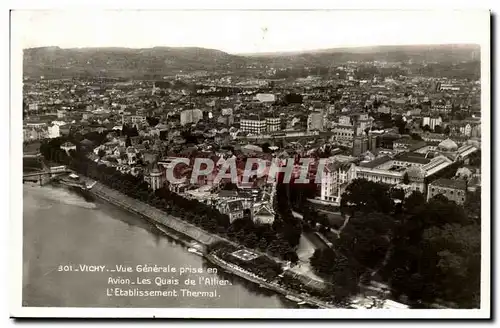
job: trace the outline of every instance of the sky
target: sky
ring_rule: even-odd
[[[49,11],[17,10],[12,13],[13,29],[17,30],[23,48],[46,46],[58,46],[62,48],[87,47],[118,47],[145,48],[159,46],[170,46],[175,47],[194,46],[221,50],[232,54],[247,53],[295,51],[344,47],[379,45],[422,44],[460,44],[481,43],[481,32],[490,25],[484,24],[489,13],[482,11],[402,11],[384,11],[380,10],[364,11],[151,11],[130,10],[86,11]]]

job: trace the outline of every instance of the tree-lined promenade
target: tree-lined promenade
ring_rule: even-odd
[[[124,174],[115,169],[88,159],[86,150],[81,147],[67,155],[59,146],[66,140],[54,139],[40,146],[40,151],[46,159],[67,165],[74,170],[126,195],[188,222],[206,231],[247,247],[293,263],[298,260],[295,250],[303,230],[321,231],[333,244],[332,248],[316,250],[310,262],[317,274],[332,286],[327,292],[338,300],[357,294],[361,286],[375,279],[386,282],[390,287],[395,298],[406,300],[416,306],[438,302],[461,308],[479,307],[480,259],[480,191],[470,195],[464,208],[439,195],[427,202],[422,194],[415,192],[408,197],[393,191],[389,186],[364,180],[354,180],[342,196],[341,212],[349,218],[342,226],[341,232],[317,210],[303,206],[314,190],[310,185],[278,184],[274,206],[276,214],[273,224],[255,224],[248,216],[230,223],[229,217],[211,206],[181,196],[164,187],[154,191],[150,190],[143,177]],[[300,206],[304,215],[302,220],[295,217],[291,210],[293,205]],[[97,144],[104,139],[101,135],[97,135]]]
[[[170,190],[165,186],[155,191],[151,190],[141,175],[135,176],[123,173],[112,167],[97,163],[89,159],[84,150],[70,151],[69,155],[59,147],[64,141],[56,138],[41,146],[41,152],[45,158],[68,166],[79,173],[101,182],[105,185],[114,189],[126,195],[144,202],[174,216],[179,217],[211,233],[218,234],[228,239],[242,244],[250,248],[254,248],[285,260],[297,261],[297,256],[294,249],[298,244],[300,233],[295,227],[296,221],[291,214],[284,215],[279,211],[273,224],[256,224],[248,217],[236,220],[231,225],[228,215],[221,213],[214,207],[192,199],[188,199]]]

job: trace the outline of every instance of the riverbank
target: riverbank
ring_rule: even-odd
[[[189,223],[172,216],[154,207],[125,195],[104,185],[98,181],[89,191],[96,196],[117,206],[127,210],[144,218],[154,224],[160,224],[172,230],[205,246],[207,246],[218,241],[229,241],[219,236],[211,234]]]
[[[293,291],[288,290],[279,285],[275,283],[269,282],[260,277],[245,270],[231,263],[225,261],[212,254],[206,254],[205,257],[212,263],[235,275],[259,285],[260,287],[264,287],[275,292],[289,297],[293,297],[297,299],[315,307],[322,308],[336,308],[335,306],[308,296],[305,296]]]
[[[294,304],[288,301],[279,294],[259,287],[212,264],[202,256],[189,250],[186,245],[169,237],[146,220],[132,213],[100,199],[90,203],[75,193],[62,187],[48,186],[42,187],[23,185],[23,241],[23,293],[22,297],[23,307],[112,308],[140,308],[146,311],[150,308],[170,309],[175,312],[179,308],[210,308],[281,309],[294,308]],[[161,267],[188,267],[205,269],[202,277],[218,280],[231,280],[232,286],[220,288],[219,298],[197,297],[106,297],[106,288],[110,288],[108,281],[110,275],[106,272],[96,272],[91,274],[60,272],[53,270],[63,263],[87,263],[105,266],[155,264]],[[158,276],[153,273],[141,273],[134,271],[125,275],[133,281],[138,277],[149,277]],[[210,292],[219,287],[207,285],[197,285],[196,291]],[[209,267],[217,268],[217,272],[206,272]],[[168,279],[170,275],[159,275]]]
[[[227,242],[240,248],[241,246],[222,237],[211,234],[189,223],[174,217],[156,208],[127,196],[102,184],[97,182],[90,191],[94,195],[112,204],[144,218],[155,226],[165,234],[188,247],[193,247],[193,241],[203,246],[198,248],[206,259],[213,264],[219,266],[225,270],[242,278],[260,285],[280,294],[297,297],[316,307],[327,308],[334,308],[333,306],[324,302],[304,296],[284,288],[276,284],[270,283],[260,278],[254,277],[238,267],[230,265],[224,261],[212,255],[207,254],[206,247],[211,244],[220,241]],[[310,279],[307,277],[301,277],[304,279]]]

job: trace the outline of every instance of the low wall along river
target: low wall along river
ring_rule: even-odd
[[[154,207],[125,195],[98,182],[90,190],[94,195],[146,218],[154,223],[159,223],[205,245],[205,246],[218,241],[226,240],[216,235],[213,235],[189,223],[174,217]]]

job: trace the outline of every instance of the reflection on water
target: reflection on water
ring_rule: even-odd
[[[216,288],[220,297],[216,298],[162,297],[111,297],[106,294],[107,288],[118,287],[108,283],[109,277],[116,277],[117,273],[103,272],[60,272],[56,269],[61,265],[104,265],[108,268],[113,268],[117,265],[129,265],[134,267],[141,264],[182,267],[213,267],[204,258],[186,251],[186,246],[167,237],[153,225],[123,210],[101,201],[89,203],[78,195],[69,192],[63,188],[23,186],[23,207],[24,211],[23,226],[23,305],[28,306],[101,307],[202,307],[279,308],[295,306],[278,295],[257,285],[219,270],[216,274],[203,274],[209,277],[217,277],[231,281],[233,286],[196,286],[192,288],[199,291],[209,291]],[[121,277],[130,279],[162,277],[171,278],[172,274],[164,273],[142,273],[119,273]],[[162,291],[176,288],[171,286],[162,286]],[[198,277],[189,274],[181,279]],[[134,288],[139,286],[118,286],[124,288]]]

